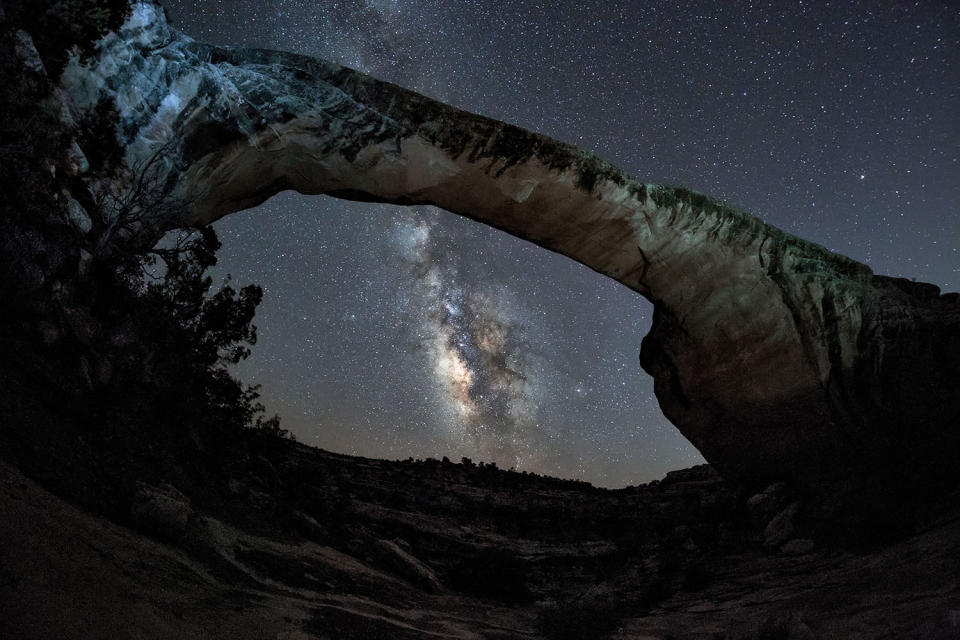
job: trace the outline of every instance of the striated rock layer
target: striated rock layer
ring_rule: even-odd
[[[797,536],[776,548],[749,540],[779,506],[751,526],[738,517],[735,495],[707,466],[671,473],[662,482],[610,492],[584,484],[435,461],[404,463],[338,456],[292,443],[274,450],[230,479],[229,507],[212,509],[167,487],[141,487],[131,506],[134,529],[123,527],[61,501],[0,459],[0,637],[24,640],[59,638],[116,639],[337,639],[341,638],[551,640],[579,638],[731,640],[837,638],[956,638],[960,619],[960,520],[955,513],[911,538],[869,555],[832,549]],[[171,502],[179,507],[155,511],[158,495]]]
[[[197,42],[169,28],[157,6],[138,2],[122,30],[105,38],[95,58],[70,64],[59,82],[72,119],[89,134],[93,123],[108,119],[124,153],[122,158],[77,164],[89,194],[74,194],[78,207],[93,208],[93,202],[115,202],[112,242],[152,243],[163,229],[206,223],[258,204],[281,190],[397,204],[431,204],[492,226],[572,258],[640,293],[655,305],[653,328],[642,344],[641,365],[654,377],[657,397],[665,414],[723,475],[755,483],[785,476],[812,490],[864,479],[866,469],[876,470],[876,479],[914,477],[952,461],[958,452],[960,305],[957,294],[941,295],[937,287],[874,275],[867,266],[792,236],[726,204],[682,188],[643,184],[595,156],[549,138],[457,109],[335,64],[284,52],[217,47]],[[136,206],[145,193],[168,198],[177,205],[158,209]]]

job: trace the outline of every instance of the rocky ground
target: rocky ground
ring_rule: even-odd
[[[6,462],[0,474],[0,638],[28,638],[938,638],[960,637],[960,516],[941,517],[912,536],[884,546],[853,550],[805,537],[802,512],[782,486],[749,497],[732,490],[706,466],[673,473],[659,483],[613,491],[483,466],[435,461],[390,462],[342,456],[286,442],[230,471],[223,500],[193,499],[171,484],[137,484],[126,516],[107,519],[57,497]]]

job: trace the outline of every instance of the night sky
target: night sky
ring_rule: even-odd
[[[781,228],[867,263],[877,272],[935,283],[947,291],[960,291],[960,9],[954,2],[662,2],[359,0],[166,0],[167,11],[178,29],[207,42],[280,49],[326,58],[468,110],[505,121],[590,150],[645,181],[681,185],[737,204]],[[258,314],[259,344],[236,372],[245,382],[262,384],[263,400],[300,441],[340,452],[387,458],[462,456],[613,487],[644,482],[703,460],[662,415],[637,358],[653,307],[632,291],[563,257],[436,209],[364,204],[284,193],[254,210],[231,216],[215,225],[223,243],[217,275],[232,274],[236,284],[259,283],[266,292]]]

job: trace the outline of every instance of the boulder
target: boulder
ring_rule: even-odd
[[[794,522],[799,510],[799,503],[792,503],[776,515],[767,525],[763,533],[764,545],[768,547],[776,547],[781,545],[793,535],[795,527]]]
[[[382,539],[376,541],[373,546],[376,557],[402,577],[416,585],[433,593],[438,593],[443,590],[442,584],[432,569],[431,569],[410,553],[399,546],[396,542]]]
[[[191,501],[173,486],[165,483],[156,486],[139,482],[130,509],[131,516],[135,525],[142,530],[163,539],[170,541],[178,541],[183,538],[192,514]]]
[[[77,176],[89,170],[89,161],[75,140],[68,148],[65,160],[67,173],[72,176]]]

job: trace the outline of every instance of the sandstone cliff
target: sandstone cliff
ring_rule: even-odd
[[[960,393],[960,296],[942,295],[935,286],[876,276],[864,265],[783,232],[731,206],[683,188],[644,184],[591,154],[516,127],[462,111],[335,64],[282,52],[216,47],[194,41],[170,28],[156,5],[139,1],[122,29],[107,36],[92,59],[71,62],[60,80],[61,96],[79,133],[99,121],[123,151],[114,162],[87,163],[81,145],[76,165],[86,191],[72,194],[78,224],[97,214],[95,203],[114,202],[113,219],[100,226],[98,247],[150,245],[165,228],[206,223],[257,204],[283,189],[366,201],[434,205],[500,229],[567,256],[625,284],[654,303],[654,327],[643,343],[641,364],[655,379],[656,393],[665,414],[723,475],[754,484],[785,477],[816,494],[844,495],[872,486],[885,496],[888,488],[945,482],[960,451]],[[145,194],[170,206],[137,209]]]

